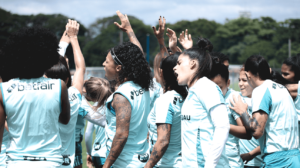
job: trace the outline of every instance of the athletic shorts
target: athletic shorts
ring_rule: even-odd
[[[292,150],[276,152],[269,154],[264,155],[263,158],[263,162],[261,168],[288,168],[300,168],[300,153],[298,149],[294,149]]]
[[[78,166],[83,164],[82,157],[82,146],[81,144],[83,137],[84,136],[80,135],[80,141],[78,142],[76,142],[75,154],[74,167]]]
[[[95,156],[95,158],[93,155],[92,159],[93,163],[95,167],[95,168],[102,167],[104,164],[106,160],[106,158],[104,157],[99,157]]]

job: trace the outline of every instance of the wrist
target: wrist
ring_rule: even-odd
[[[133,32],[133,29],[131,27],[127,29],[124,31],[127,33]]]

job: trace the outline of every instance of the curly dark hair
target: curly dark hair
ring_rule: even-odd
[[[37,78],[42,76],[46,70],[50,68],[54,65],[58,63],[59,59],[58,48],[58,42],[57,38],[53,33],[46,29],[42,28],[24,28],[11,35],[1,50],[0,57],[0,76],[2,76],[3,80],[7,81],[13,78]]]
[[[111,49],[110,52],[115,54],[117,57],[122,63],[122,69],[118,77],[119,82],[121,83],[125,82],[125,78],[128,81],[132,81],[142,87],[143,89],[148,90],[153,85],[150,67],[145,58],[143,54],[143,53],[138,46],[130,42],[125,42]]]

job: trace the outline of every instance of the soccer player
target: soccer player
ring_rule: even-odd
[[[105,130],[103,126],[104,125],[98,125],[91,123],[93,122],[88,122],[85,134],[85,140],[87,152],[87,164],[92,165],[93,165],[97,168],[100,168],[104,165],[106,156],[106,143]],[[109,82],[107,80],[100,78],[92,77],[84,83],[84,90],[86,99],[84,99],[86,106],[85,104],[85,109],[91,112],[96,111],[104,116],[105,116],[106,110],[105,103],[107,98],[111,95],[111,91]],[[94,142],[94,144],[92,144],[93,138],[92,134],[95,129],[96,131],[96,138]],[[94,106],[91,106],[87,100],[94,102]],[[106,121],[105,120],[105,124],[104,127],[106,125]]]
[[[257,140],[253,137],[252,136],[251,140],[241,139],[239,141],[240,151],[241,157],[244,162],[244,166],[247,167],[259,168],[260,167],[262,162],[262,158],[260,154],[260,149],[258,140]],[[240,95],[244,103],[247,103],[248,106],[247,111],[250,116],[252,116],[252,105],[251,100],[253,88],[248,84],[246,75],[245,74],[244,67],[243,67],[240,72],[239,77],[239,81]],[[230,130],[230,134],[232,133]]]
[[[222,91],[227,109],[229,121],[231,125],[238,125],[242,126],[243,125],[239,115],[237,114],[229,108],[230,104],[230,98],[231,100],[233,95],[238,95],[238,92],[233,90],[234,89],[229,88],[230,84],[229,74],[228,67],[223,64],[219,63],[213,65],[210,77],[212,81],[216,83],[220,88]],[[243,162],[240,156],[239,148],[239,138],[236,137],[230,134],[229,133],[228,139],[225,146],[226,150],[226,152],[225,153],[229,161],[229,164],[231,168],[238,168],[243,167]]]
[[[187,86],[189,88],[188,95],[182,107],[181,113],[182,149],[182,167],[204,167],[208,168],[219,167],[229,167],[227,156],[226,158],[224,147],[228,137],[229,127],[229,122],[227,110],[222,92],[218,86],[208,78],[210,76],[211,68],[213,63],[212,59],[207,51],[211,51],[213,47],[209,40],[204,38],[200,38],[197,44],[199,48],[193,48],[185,50],[179,57],[176,66],[174,70],[177,75],[177,81],[179,85]]]
[[[107,124],[105,128],[107,139],[106,145],[107,149],[107,157],[103,168],[118,167],[143,167],[149,158],[147,141],[147,117],[150,111],[150,100],[149,89],[152,85],[151,71],[143,53],[142,48],[133,31],[127,16],[117,11],[117,13],[121,20],[122,24],[115,23],[119,28],[127,33],[131,42],[126,42],[117,46],[113,47],[107,55],[104,63],[103,64],[106,78],[110,81],[115,80],[117,81],[118,88],[108,99],[106,103],[107,108],[106,113]]]
[[[65,33],[62,38],[69,38],[71,44],[73,49],[75,65],[76,70],[72,82],[68,82],[71,78],[70,72],[66,61],[64,57],[60,56],[60,62],[45,72],[45,76],[49,78],[57,79],[57,78],[65,81],[65,83],[72,83],[72,86],[68,86],[68,94],[71,110],[71,115],[70,122],[66,125],[60,124],[60,134],[62,141],[62,154],[64,161],[61,167],[66,167],[73,168],[75,157],[75,127],[81,103],[82,97],[82,90],[84,82],[85,62],[82,54],[80,48],[78,41],[77,36],[79,29],[79,24],[74,20],[70,20],[66,26],[66,31],[67,37],[65,37]]]
[[[283,63],[281,69],[281,73],[284,78],[292,82],[297,83],[299,80],[300,82],[300,56],[294,56],[286,59]]]
[[[10,136],[10,144],[6,150],[8,158],[7,167],[56,167],[61,165],[63,161],[61,153],[61,138],[59,132],[59,122],[63,124],[68,124],[70,117],[70,108],[67,88],[63,80],[57,79],[51,79],[43,77],[45,72],[59,61],[58,44],[56,36],[48,30],[41,28],[25,28],[12,35],[2,49],[0,57],[0,70],[3,81],[9,81],[0,84],[2,93],[0,96],[0,136],[1,141],[6,117],[7,117],[7,123]]]
[[[252,118],[247,112],[247,104],[243,103],[240,97],[236,98],[232,102],[233,107],[230,107],[241,116],[244,126],[244,132],[240,134],[250,135],[259,140],[260,147],[263,158],[263,162],[262,166],[267,167],[300,167],[300,153],[298,149],[299,144],[298,140],[298,118],[292,98],[286,88],[282,85],[275,82],[271,81],[271,75],[269,66],[266,60],[261,56],[253,55],[246,60],[245,67],[245,71],[249,85],[254,89],[252,95]]]
[[[161,73],[162,83],[164,83],[164,94],[159,97],[155,103],[154,107],[151,111],[148,117],[148,121],[150,137],[151,147],[151,154],[150,158],[145,167],[176,167],[181,167],[182,160],[181,155],[181,108],[184,100],[187,95],[186,87],[182,86],[178,86],[175,75],[173,69],[176,65],[178,57],[181,53],[175,53],[174,55],[167,57],[162,61],[161,68]]]

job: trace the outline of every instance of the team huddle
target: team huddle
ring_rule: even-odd
[[[193,41],[187,30],[182,32],[177,40],[176,32],[168,28],[169,47],[164,46],[165,18],[159,17],[159,28],[152,27],[161,49],[154,59],[153,74],[144,56],[143,48],[136,37],[127,16],[117,11],[121,24],[113,23],[128,35],[130,42],[125,42],[110,49],[103,64],[106,78],[91,77],[84,81],[85,61],[80,48],[77,37],[80,25],[74,20],[69,20],[59,43],[53,33],[43,28],[25,28],[11,35],[0,51],[0,75],[3,81],[0,85],[0,133],[2,142],[0,158],[0,167],[16,168],[14,167],[77,168],[82,167],[82,149],[83,131],[87,120],[85,139],[87,154],[87,162],[90,167],[102,168],[153,168],[169,168],[173,167],[192,168],[198,167],[213,168],[289,167],[294,168],[300,167],[299,137],[300,105],[300,55],[288,58],[283,62],[280,73],[272,70],[264,57],[259,55],[250,56],[241,68],[239,74],[239,92],[229,88],[229,60],[226,55],[213,51],[213,45],[207,38],[198,38],[197,44],[193,47]],[[70,43],[74,52],[75,74],[71,75],[65,51]],[[177,45],[177,41],[183,46],[184,52]],[[96,137],[93,144],[93,133],[96,129]]]

